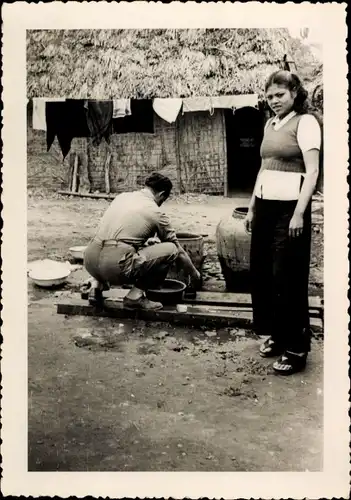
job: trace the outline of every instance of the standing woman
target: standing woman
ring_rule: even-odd
[[[319,153],[321,145],[321,129],[318,122],[314,116],[306,113],[307,108],[306,104],[307,94],[298,77],[290,72],[281,70],[274,73],[270,76],[265,86],[266,98],[268,104],[275,114],[266,124],[261,149],[262,162],[245,222],[246,229],[252,233],[251,246],[251,260],[253,319],[255,331],[260,335],[268,335],[267,340],[260,346],[260,354],[264,357],[279,356],[273,365],[274,371],[285,376],[304,369],[310,348],[311,336],[309,318],[308,290],[311,243],[311,199],[316,187],[319,171]]]

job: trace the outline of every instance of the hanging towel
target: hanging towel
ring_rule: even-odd
[[[153,102],[153,108],[156,113],[163,119],[169,123],[174,123],[176,120],[182,106],[183,100],[179,98],[156,98]]]
[[[41,130],[46,131],[46,102],[63,102],[66,100],[63,98],[33,98],[33,104],[32,125],[34,130]]]
[[[126,116],[122,119],[118,118],[113,120],[113,130],[115,134],[130,133],[154,133],[154,111],[151,99],[131,99],[131,115]]]
[[[70,150],[72,139],[76,137],[89,137],[90,135],[89,129],[87,123],[83,100],[68,99],[64,102],[46,102],[46,114],[47,136],[47,150],[49,151],[56,136],[64,158],[67,156]]]
[[[114,100],[113,101],[113,118],[122,118],[131,114],[131,100],[129,99],[116,99]]]
[[[208,111],[212,110],[211,99],[208,97],[193,97],[191,98],[187,98],[183,100],[183,112]]]
[[[93,145],[99,145],[102,139],[105,138],[106,142],[109,143],[110,137],[112,130],[113,102],[112,100],[108,101],[88,100],[85,104],[88,128],[89,128],[91,137],[93,138]]]

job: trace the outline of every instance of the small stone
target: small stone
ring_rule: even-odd
[[[215,331],[205,331],[205,335],[208,337],[213,337],[217,336],[217,332]]]
[[[178,448],[182,448],[184,446],[182,444],[178,444],[177,446]]]
[[[186,453],[184,452],[182,452],[182,456],[186,456]]]
[[[243,330],[239,330],[236,332],[236,336],[243,337],[246,335],[245,331]]]
[[[180,416],[184,416],[184,412],[178,412],[179,417]]]

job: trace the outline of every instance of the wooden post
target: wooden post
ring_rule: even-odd
[[[109,150],[107,153],[106,163],[105,161],[105,191],[108,195],[110,192],[110,181],[109,174],[110,170],[111,154]]]
[[[179,192],[182,193],[184,192],[183,189],[181,174],[181,167],[180,146],[180,136],[179,123],[179,119],[177,119],[175,125],[175,137],[176,155],[176,159],[177,179],[179,188]]]
[[[77,192],[77,186],[78,168],[78,155],[79,154],[75,153],[74,161],[74,165],[72,177],[72,189],[70,189],[74,192]]]
[[[222,116],[222,120],[223,140],[223,150],[225,164],[224,165],[224,197],[228,197],[228,166],[227,145],[227,138],[226,131],[225,114],[223,110],[221,114]]]

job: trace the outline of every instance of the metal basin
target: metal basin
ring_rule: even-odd
[[[148,299],[153,301],[160,302],[165,305],[173,305],[182,302],[184,290],[185,290],[186,286],[183,282],[173,279],[166,279],[161,287],[157,289],[150,289],[146,291],[146,295]]]

